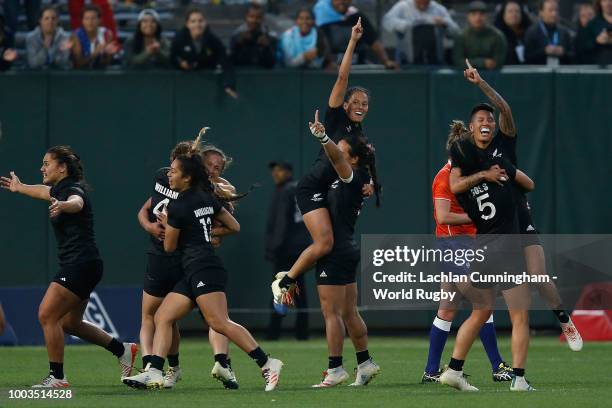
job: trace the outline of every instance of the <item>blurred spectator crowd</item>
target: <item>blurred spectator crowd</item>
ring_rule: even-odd
[[[572,2],[573,16],[562,17],[558,0],[528,1],[514,0],[499,2],[466,1],[400,0],[394,3],[376,3],[373,12],[372,0],[361,0],[368,10],[362,12],[359,0],[341,0],[291,1],[291,15],[282,11],[278,0],[253,3],[237,0],[192,3],[169,9],[151,3],[131,0],[120,5],[106,0],[71,0],[58,4],[42,4],[42,0],[0,0],[0,69],[102,69],[115,66],[143,69],[221,70],[226,91],[231,94],[235,91],[234,67],[274,68],[279,67],[335,70],[341,58],[354,25],[360,17],[365,31],[355,53],[355,64],[378,64],[390,69],[411,65],[463,67],[465,58],[469,58],[474,66],[483,69],[499,69],[506,65],[612,64],[612,0],[596,0],[592,2]],[[214,5],[229,11],[233,4],[240,9],[240,20],[231,20],[225,11],[209,19],[208,13]],[[237,23],[227,35],[217,35],[212,26],[225,20]],[[127,14],[134,29],[126,34],[117,23],[120,17],[122,25]],[[161,26],[169,21],[174,27]]]

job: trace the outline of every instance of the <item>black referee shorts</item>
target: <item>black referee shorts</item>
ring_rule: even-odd
[[[171,292],[179,293],[195,301],[199,296],[215,292],[225,292],[227,283],[227,272],[223,266],[214,264],[212,265],[195,265],[191,268],[187,268],[182,279],[177,282]]]
[[[340,251],[331,250],[333,251],[318,261],[316,267],[316,279],[317,285],[347,285],[356,282],[357,269],[360,261],[360,254],[359,250],[351,249],[352,250]]]
[[[174,287],[178,281],[182,279],[183,275],[180,256],[167,256],[155,254],[148,254],[147,261],[147,267],[144,278],[143,285],[144,292],[152,296],[161,298],[166,296]]]
[[[82,263],[61,266],[59,270],[53,279],[53,281],[69,290],[83,300],[89,299],[90,295],[102,278],[103,274],[103,261],[98,259]]]

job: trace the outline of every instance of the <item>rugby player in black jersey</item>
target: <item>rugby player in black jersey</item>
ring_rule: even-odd
[[[170,167],[163,167],[156,172],[154,180],[155,184],[150,197],[139,211],[138,218],[141,225],[151,236],[151,244],[148,252],[148,260],[143,289],[142,322],[140,335],[143,370],[150,361],[155,328],[154,316],[163,299],[183,276],[180,253],[167,254],[163,247],[164,229],[157,217],[163,212],[170,201],[177,198],[178,192],[170,189],[167,174]],[[215,188],[215,192],[223,193],[222,199],[226,200],[235,197],[236,190],[228,181],[220,177],[230,161],[223,151],[212,145],[203,146],[200,152],[205,167]],[[209,328],[209,340],[214,356],[215,363],[211,372],[212,376],[222,382],[226,388],[235,389],[239,387],[236,377],[232,369],[229,357],[229,340],[224,336]],[[172,344],[167,357],[168,365],[164,378],[164,388],[172,388],[183,376],[179,364],[179,347],[180,335],[176,322],[173,326]],[[189,153],[194,145],[194,141],[185,141],[177,144],[171,153],[170,162],[180,155]],[[220,246],[220,237],[213,237],[211,241],[215,247]],[[224,201],[224,205],[232,213],[233,207],[230,201]]]
[[[137,353],[137,345],[132,343],[122,343],[93,324],[82,319],[91,293],[102,278],[103,266],[95,240],[93,213],[83,174],[83,167],[80,159],[68,146],[56,146],[49,149],[43,159],[41,170],[43,178],[43,185],[24,185],[12,171],[9,177],[0,177],[1,187],[13,192],[17,192],[33,198],[50,202],[49,211],[50,220],[56,237],[58,249],[59,270],[50,284],[39,307],[38,318],[44,333],[50,368],[49,375],[32,387],[61,388],[70,386],[63,372],[64,348],[64,333],[78,337],[88,342],[104,347],[115,355],[119,360],[122,379],[131,373]]]
[[[523,271],[522,257],[516,257],[523,252],[521,244],[508,236],[518,232],[518,224],[515,197],[508,179],[515,180],[527,189],[533,189],[533,182],[523,173],[515,168],[507,160],[498,158],[483,160],[472,140],[471,134],[465,128],[465,136],[451,145],[450,152],[453,168],[459,168],[464,175],[481,174],[479,183],[466,192],[457,195],[457,199],[477,228],[477,248],[486,248],[485,262],[479,265],[472,265],[471,270],[476,270],[486,275],[495,275],[504,272],[519,274]],[[472,313],[459,329],[449,367],[440,377],[440,382],[463,391],[477,391],[477,388],[469,384],[463,375],[463,366],[468,352],[483,325],[492,313],[495,294],[493,285],[481,285],[473,282],[473,289],[468,297],[473,306]],[[500,285],[512,323],[512,336],[513,376],[510,388],[513,391],[530,391],[534,390],[524,378],[529,338],[528,308],[530,297],[529,287],[527,283],[519,285]],[[451,192],[454,181],[451,177]],[[486,176],[482,174],[488,169]]]
[[[481,78],[477,70],[466,60],[467,68],[464,73],[467,80],[478,86],[500,112],[499,127],[493,138],[497,126],[494,116],[494,108],[486,103],[476,105],[472,110],[470,128],[474,133],[477,147],[484,156],[508,159],[513,166],[517,168],[517,161],[516,146],[517,134],[510,106],[488,83]],[[524,190],[513,182],[513,189],[517,203],[519,232],[523,237],[523,249],[528,273],[532,275],[547,275],[544,250],[537,236],[537,230],[531,216],[531,209]],[[571,350],[580,351],[583,346],[583,341],[569,314],[563,307],[560,295],[555,284],[552,279],[547,282],[540,282],[534,284],[559,322],[563,333]],[[464,192],[475,185],[478,181],[473,178],[468,182],[464,182],[458,192]]]
[[[309,123],[311,132],[321,143],[336,176],[327,195],[326,202],[333,228],[334,242],[333,249],[316,263],[317,288],[325,323],[328,348],[328,367],[320,383],[312,386],[316,388],[333,387],[347,380],[349,376],[342,364],[342,354],[346,329],[355,347],[357,362],[356,380],[350,386],[365,386],[379,373],[380,367],[369,357],[367,328],[357,309],[358,290],[356,280],[357,269],[360,259],[360,248],[354,237],[354,229],[364,201],[362,187],[372,179],[376,198],[376,204],[380,207],[380,188],[377,175],[374,149],[362,135],[344,136],[337,144],[326,135],[326,128],[319,122],[317,110],[314,123]]]
[[[327,207],[327,194],[330,187],[337,175],[322,148],[309,173],[302,177],[297,186],[296,200],[304,219],[305,224],[313,241],[301,254],[288,272],[279,272],[273,284],[273,298],[276,305],[287,303],[291,304],[291,293],[295,288],[295,279],[308,270],[320,259],[331,251],[334,245],[334,237],[332,225]],[[369,105],[369,91],[360,87],[352,87],[347,89],[353,54],[356,46],[363,33],[360,18],[357,23],[352,29],[352,34],[342,60],[337,79],[329,97],[324,123],[329,138],[337,143],[344,136],[363,136],[362,123],[368,113]],[[365,195],[371,195],[373,191],[368,181],[363,187]]]
[[[143,284],[142,315],[140,334],[140,341],[143,370],[150,363],[155,329],[154,318],[155,313],[165,297],[182,277],[180,253],[167,254],[163,249],[164,228],[157,218],[165,209],[169,202],[178,197],[178,192],[170,189],[167,178],[168,166],[157,170],[154,176],[154,186],[150,196],[138,213],[138,220],[143,229],[150,234],[150,244],[147,253],[147,265]],[[168,356],[168,367],[164,379],[164,388],[171,388],[183,377],[178,360],[180,335],[176,322],[172,329],[172,341]],[[179,155],[188,153],[193,142],[186,141],[178,143],[171,152],[170,163]]]
[[[167,214],[161,213],[159,217],[165,227],[164,250],[169,253],[180,251],[184,277],[164,299],[155,316],[155,331],[150,368],[140,374],[124,379],[124,383],[130,386],[140,388],[159,388],[163,386],[162,369],[172,340],[172,325],[197,306],[204,316],[209,326],[217,332],[225,335],[254,359],[261,369],[266,391],[274,390],[278,382],[282,361],[267,356],[246,329],[230,320],[227,311],[227,302],[225,294],[227,274],[211,243],[211,235],[220,236],[238,232],[240,227],[237,221],[219,202],[213,195],[213,189],[199,153],[193,152],[188,155],[181,155],[174,160],[168,173],[170,188],[179,193],[179,197],[168,205]],[[212,228],[213,220],[219,220],[224,226]]]

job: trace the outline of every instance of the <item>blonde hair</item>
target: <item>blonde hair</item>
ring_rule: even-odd
[[[447,141],[446,145],[447,151],[450,151],[450,147],[456,142],[460,140],[465,139],[470,137],[471,133],[463,121],[459,120],[453,120],[449,126],[449,132]]]
[[[232,158],[219,148],[211,144],[204,145],[200,150],[200,153],[203,159],[205,159],[207,155],[212,153],[220,155],[223,161],[223,166],[221,171],[222,173],[232,164],[233,160]]]

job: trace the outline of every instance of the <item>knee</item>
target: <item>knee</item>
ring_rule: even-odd
[[[327,304],[322,307],[322,309],[323,315],[325,320],[336,319],[343,319],[343,313],[341,309],[335,305],[331,304]]]
[[[474,318],[480,325],[484,325],[491,315],[492,311],[493,310],[488,310],[484,309],[486,310],[473,310],[472,313],[472,318]]]
[[[456,314],[456,310],[440,309],[437,312],[437,316],[438,318],[443,320],[452,322],[454,319]]]
[[[350,323],[354,321],[355,319],[359,318],[359,315],[357,310],[354,306],[349,308],[345,308],[342,312],[342,318],[345,322]]]
[[[62,320],[61,324],[63,331],[69,334],[74,334],[77,332],[78,328],[80,325],[81,321],[75,322],[69,319],[64,319],[66,320]]]
[[[170,315],[163,313],[156,313],[152,320],[152,323],[156,326],[171,326],[174,322],[174,321],[170,316]]]
[[[38,317],[39,323],[43,326],[53,323],[57,322],[56,321],[52,312],[50,309],[44,307],[40,307],[38,311]]]
[[[316,255],[320,257],[327,255],[332,249],[334,244],[334,240],[332,231],[330,231],[317,239],[313,244]]]
[[[210,328],[216,332],[221,334],[225,333],[225,327],[228,322],[227,319],[226,319],[219,315],[215,315],[214,314],[210,315],[206,315],[206,321]]]
[[[143,326],[148,325],[154,325],[155,323],[155,316],[147,313],[143,313],[142,316],[142,321],[141,323]]]
[[[521,327],[528,327],[529,325],[529,312],[526,310],[515,311],[511,311],[510,315],[513,327],[514,326]]]

